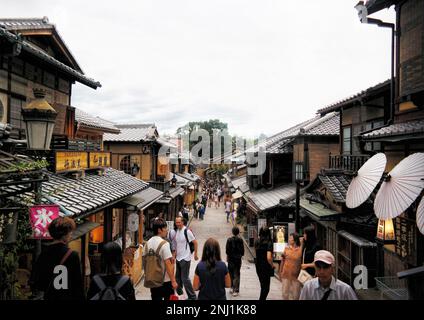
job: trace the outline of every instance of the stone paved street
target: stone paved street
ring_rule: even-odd
[[[199,242],[199,259],[201,259],[201,254],[203,249],[203,245],[209,237],[213,237],[219,240],[222,258],[225,259],[225,246],[227,238],[231,235],[232,224],[226,222],[226,218],[223,205],[221,202],[221,206],[218,210],[213,207],[206,209],[205,219],[201,221],[193,219],[190,226]],[[232,297],[227,288],[227,299],[232,300],[258,300],[260,292],[260,285],[256,274],[255,265],[247,260],[252,260],[252,257],[246,247],[242,265],[241,274],[240,295],[237,297]],[[268,296],[268,300],[277,300],[281,299],[281,283],[275,276],[271,280],[271,288]],[[136,288],[137,299],[146,300],[150,300],[150,290],[145,288],[141,282]],[[192,280],[197,262],[192,259],[190,275]]]

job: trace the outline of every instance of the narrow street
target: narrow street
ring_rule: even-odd
[[[222,202],[219,209],[215,209],[215,207],[207,208],[205,216],[203,221],[193,219],[190,226],[199,242],[199,258],[200,260],[204,243],[208,238],[213,237],[219,241],[221,248],[221,257],[225,262],[225,246],[227,238],[231,236],[232,223],[226,223],[226,218]],[[241,271],[240,294],[238,297],[233,297],[227,288],[227,300],[258,300],[260,293],[260,285],[256,274],[255,265],[247,260],[252,260],[252,257],[247,248],[245,248],[245,257],[244,255]],[[271,288],[268,296],[268,300],[281,300],[281,283],[275,276],[271,280]],[[144,300],[150,300],[150,290],[144,287],[141,281],[136,288],[136,293],[137,299]],[[191,280],[193,277],[195,268],[197,264],[193,257],[190,273]],[[187,297],[180,296],[181,300]]]

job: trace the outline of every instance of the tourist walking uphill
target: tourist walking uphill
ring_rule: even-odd
[[[226,243],[226,252],[229,271],[231,279],[231,289],[230,293],[234,296],[239,296],[240,280],[240,273],[242,261],[242,257],[244,256],[244,245],[243,241],[239,236],[240,231],[238,227],[233,227],[232,232],[233,236],[229,238]]]
[[[58,217],[52,221],[48,228],[49,233],[53,239],[53,242],[43,250],[36,263],[33,271],[32,278],[34,287],[40,294],[40,298],[47,300],[85,300],[84,290],[82,284],[82,277],[80,260],[77,252],[71,250],[68,246],[72,233],[72,231],[76,229],[76,225],[73,219],[66,217]],[[68,290],[62,290],[53,284],[58,274],[54,272],[55,266],[64,265],[67,269],[68,285]]]
[[[173,256],[171,251],[170,244],[166,239],[168,232],[167,224],[165,220],[161,219],[156,219],[153,224],[153,230],[154,236],[147,242],[143,252],[143,265],[145,269],[145,276],[144,285],[150,288],[152,300],[169,300],[175,289],[177,289],[178,285],[175,278],[174,271]]]
[[[259,300],[266,300],[270,289],[270,279],[274,274],[274,268],[272,255],[273,251],[273,245],[270,231],[268,227],[264,226],[260,230],[259,235],[259,239],[255,242],[256,256],[256,263],[255,261],[257,275],[259,279],[261,288]]]
[[[176,280],[178,284],[177,293],[182,296],[183,292],[184,287],[189,300],[196,300],[196,295],[193,289],[189,275],[192,253],[194,253],[194,259],[198,261],[198,244],[191,230],[184,226],[183,219],[182,217],[176,217],[175,222],[176,230],[172,230],[170,233],[171,240],[172,242],[173,256],[176,261]]]
[[[201,262],[196,266],[193,282],[193,287],[195,291],[199,290],[198,300],[226,300],[226,293],[225,288],[229,288],[231,285],[231,279],[226,264],[221,259],[221,253],[218,241],[212,238],[209,238],[204,245]]]

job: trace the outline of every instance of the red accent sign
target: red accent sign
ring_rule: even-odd
[[[33,238],[38,239],[52,239],[48,232],[48,228],[51,222],[59,216],[59,205],[37,205],[30,207],[29,211],[30,215],[30,219],[33,231]]]

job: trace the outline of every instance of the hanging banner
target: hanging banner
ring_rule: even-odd
[[[29,208],[30,220],[32,226],[33,232],[33,238],[38,239],[52,239],[48,232],[48,228],[51,222],[59,216],[59,205],[37,205]]]

